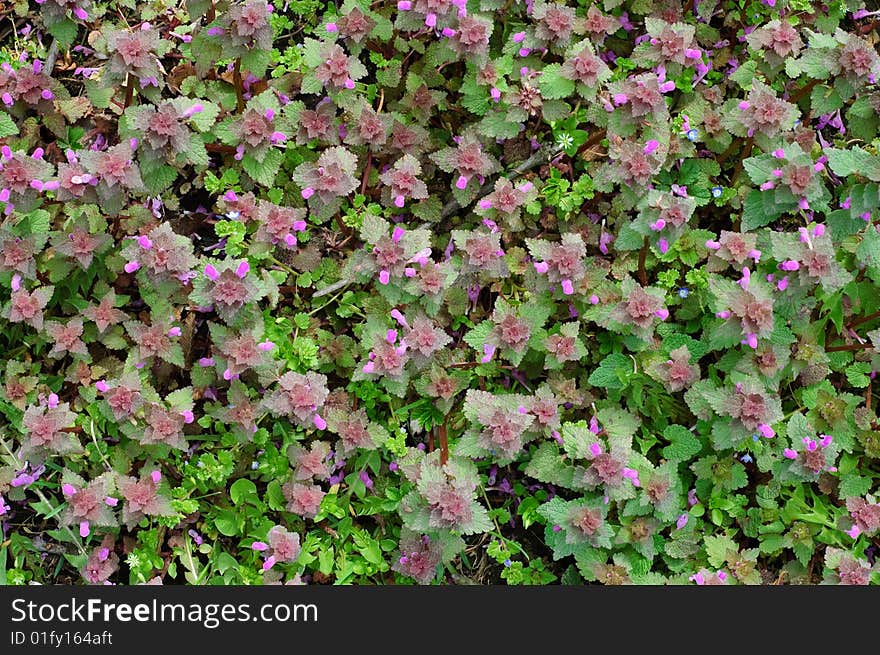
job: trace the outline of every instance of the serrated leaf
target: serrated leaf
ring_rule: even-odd
[[[242,160],[242,166],[249,176],[257,183],[265,187],[272,187],[281,164],[283,156],[280,150],[273,148],[268,150],[262,162],[258,161],[251,155],[245,154]]]
[[[867,152],[858,146],[848,149],[838,149],[834,148],[826,149],[825,153],[828,157],[829,166],[836,175],[843,177],[856,174],[867,178],[873,181],[880,181],[880,157]]]
[[[591,386],[609,389],[623,389],[626,385],[626,381],[633,370],[633,363],[631,359],[623,354],[615,353],[606,357],[592,373],[589,377],[588,382]]]
[[[561,75],[561,64],[550,64],[544,68],[538,81],[538,85],[541,92],[541,96],[546,99],[560,99],[568,97],[574,93],[575,83]]]
[[[700,441],[691,431],[684,427],[679,425],[670,425],[663,431],[663,437],[671,443],[662,449],[663,457],[671,461],[686,461],[699,453],[702,449],[702,445]]]

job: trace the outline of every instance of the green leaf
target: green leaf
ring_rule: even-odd
[[[633,370],[633,362],[630,358],[622,354],[616,353],[610,355],[604,359],[596,370],[589,376],[588,383],[595,387],[610,389],[621,389],[625,388],[629,376]]]
[[[565,98],[573,94],[575,87],[575,83],[561,75],[561,64],[550,64],[544,68],[539,79],[539,88],[544,99],[560,99]]]
[[[671,461],[686,461],[699,453],[702,449],[702,445],[700,441],[691,431],[684,427],[679,425],[670,425],[663,431],[663,437],[671,443],[662,449],[663,457]]]
[[[239,505],[250,500],[258,497],[256,485],[250,480],[246,478],[241,478],[233,483],[230,487],[230,497],[235,505]]]
[[[838,491],[838,496],[844,499],[852,497],[861,497],[868,493],[872,485],[872,478],[860,476],[854,473],[841,476]]]
[[[747,196],[743,206],[741,229],[743,232],[750,231],[768,224],[780,215],[779,210],[775,202],[772,192],[764,192],[757,190],[751,190]]]
[[[269,150],[261,163],[252,156],[246,153],[242,159],[242,166],[249,176],[257,183],[265,187],[272,187],[281,164],[283,157],[282,152],[277,149],[273,148]]]
[[[829,165],[834,173],[839,176],[860,175],[876,182],[880,180],[880,158],[856,146],[849,149],[838,149],[832,148],[824,150],[829,160]]]
[[[264,76],[267,68],[271,62],[271,51],[255,49],[246,52],[241,58],[241,65],[243,76],[245,71],[252,73],[256,77],[260,78]]]
[[[0,115],[0,138],[16,135],[20,132],[12,117],[8,113],[2,112]]]
[[[50,34],[56,38],[60,47],[66,48],[72,44],[78,33],[78,24],[72,20],[65,18],[62,20],[48,24],[46,26]]]

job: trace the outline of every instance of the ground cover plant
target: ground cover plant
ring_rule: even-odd
[[[0,13],[0,582],[10,584],[867,584],[880,582],[880,430],[872,391],[880,361],[880,55],[880,12],[858,0],[547,1],[535,0],[265,1],[45,0],[5,4]]]

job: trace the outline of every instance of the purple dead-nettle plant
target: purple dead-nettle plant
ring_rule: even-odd
[[[192,241],[184,236],[176,234],[168,223],[163,223],[146,233],[131,239],[121,252],[127,261],[124,267],[125,273],[133,273],[142,269],[150,280],[156,282],[173,279],[185,282],[194,277],[194,269],[197,264],[197,260],[193,253]]]
[[[786,20],[774,19],[759,27],[745,37],[749,46],[756,51],[761,51],[766,62],[772,66],[777,67],[781,66],[788,57],[797,57],[803,47],[804,43],[796,29]]]
[[[145,467],[141,472],[140,478],[122,475],[118,475],[116,479],[116,488],[124,500],[122,508],[122,522],[131,529],[147,516],[172,516],[176,513],[172,509],[169,490],[163,480],[160,470],[153,468],[149,469]]]
[[[507,302],[503,297],[498,296],[493,311],[489,319],[482,322],[465,336],[465,341],[481,354],[480,362],[485,363],[491,361],[496,354],[507,359],[515,366],[519,365],[530,346],[539,351],[547,334],[543,327],[552,309],[549,305],[537,302],[514,306]]]
[[[475,213],[484,218],[484,223],[492,229],[493,223],[497,229],[502,227],[511,231],[518,231],[524,229],[525,225],[522,219],[522,208],[538,198],[538,189],[532,181],[526,180],[520,182],[515,185],[508,178],[502,177],[495,181],[494,190],[476,202]]]
[[[470,376],[467,371],[452,370],[448,371],[435,363],[430,368],[427,373],[414,379],[415,388],[421,395],[435,399],[435,406],[446,414],[451,410],[457,395],[469,387]]]
[[[493,31],[493,22],[489,17],[477,15],[460,16],[452,33],[444,32],[444,36],[448,36],[450,46],[461,56],[476,61],[484,61],[488,53],[489,40]]]
[[[270,50],[272,46],[272,30],[270,22],[270,17],[273,11],[273,6],[264,0],[246,0],[231,6],[224,12],[220,16],[213,27],[208,30],[209,35],[216,35],[226,57],[236,58],[256,50]]]
[[[611,144],[609,148],[609,159],[606,175],[610,176],[613,181],[619,183],[623,186],[647,186],[662,167],[665,157],[665,149],[658,147],[657,140],[650,140],[646,143],[631,139],[622,140],[616,137],[611,139]]]
[[[757,441],[763,439],[773,439],[776,435],[772,425],[782,420],[783,416],[781,401],[777,394],[767,390],[760,382],[750,379],[721,387],[708,380],[698,381],[685,393],[685,398],[691,408],[698,417],[706,419],[711,417],[713,413],[722,416],[731,417],[728,430],[721,421],[717,423],[714,436],[724,437],[732,446],[747,438]]]
[[[812,287],[818,283],[828,294],[838,290],[853,279],[851,274],[844,269],[836,259],[837,250],[824,224],[814,223],[806,227],[798,228],[799,235],[785,232],[772,232],[770,236],[772,257],[778,261],[775,285],[778,291],[783,291],[788,287]]]
[[[487,232],[481,228],[477,230],[452,230],[451,234],[453,243],[461,262],[457,267],[460,276],[469,278],[474,277],[478,279],[492,279],[505,277],[510,273],[504,251],[501,246],[501,231]]]
[[[102,83],[111,86],[126,81],[127,76],[132,76],[137,80],[141,89],[148,85],[159,86],[164,78],[162,65],[157,54],[165,49],[158,30],[150,28],[144,29],[145,23],[132,28],[116,30],[109,27],[102,33],[109,59],[102,75]]]
[[[90,359],[89,351],[82,339],[84,330],[82,318],[73,318],[64,323],[56,321],[47,321],[44,325],[44,330],[52,347],[47,356],[53,358],[62,358],[68,355],[77,358]]]
[[[123,189],[132,192],[140,192],[145,190],[139,169],[134,160],[134,149],[132,143],[122,142],[104,151],[83,151],[80,156],[83,165],[89,174],[95,176],[98,181],[96,189],[102,198],[122,193]]]
[[[722,230],[718,241],[711,239],[706,241],[705,245],[710,253],[707,270],[712,271],[723,271],[728,269],[729,264],[737,270],[760,261],[761,253],[756,249],[757,241],[757,235],[753,233],[745,233]]]
[[[341,456],[347,456],[358,449],[372,450],[383,444],[389,436],[387,430],[376,422],[370,421],[364,409],[351,410],[336,408],[332,408],[327,411],[326,418],[329,430],[339,436],[334,446],[334,450]]]
[[[333,23],[326,23],[325,30],[332,33],[331,25],[334,25],[340,37],[352,44],[360,44],[372,31],[377,24],[377,20],[374,20],[372,12],[368,12],[352,3],[348,8],[342,9],[345,13]]]
[[[293,181],[300,186],[302,196],[315,211],[332,212],[339,204],[339,199],[349,195],[357,188],[359,183],[355,175],[358,163],[358,157],[340,145],[323,151],[316,162],[304,162],[295,169],[292,176]]]
[[[409,154],[416,156],[431,149],[432,142],[428,131],[423,127],[417,124],[407,125],[396,119],[392,126],[390,144],[391,150],[403,154]]]
[[[296,562],[299,557],[301,550],[300,535],[295,532],[290,532],[282,525],[275,525],[269,531],[266,538],[266,542],[255,541],[251,547],[255,551],[263,553],[264,560],[261,569],[267,571],[277,564],[290,564]]]
[[[604,323],[610,329],[620,332],[629,331],[643,339],[649,339],[653,333],[656,325],[669,317],[669,312],[665,305],[665,293],[660,289],[652,287],[643,287],[631,278],[627,277],[621,282],[620,293],[620,301],[609,307],[598,306],[596,311],[600,314],[599,319],[600,325]]]
[[[268,384],[276,378],[275,368],[272,353],[276,345],[263,337],[263,327],[261,323],[242,330],[233,330],[211,322],[209,328],[214,347],[213,360],[218,372],[223,379],[228,381],[239,378],[242,374],[250,370],[256,371],[262,383]]]
[[[737,282],[713,275],[709,279],[709,288],[715,302],[716,316],[724,321],[722,328],[726,334],[736,334],[735,329],[739,328],[742,336],[741,343],[752,349],[756,349],[760,340],[769,338],[774,328],[774,293],[778,291],[756,275],[752,276],[749,267],[743,267],[743,276]]]
[[[355,146],[367,146],[371,152],[381,152],[385,147],[393,119],[391,115],[378,113],[363,100],[357,107],[352,121],[347,127],[347,131],[344,141],[347,144]]]
[[[186,124],[185,112],[178,109],[174,101],[165,101],[156,107],[149,105],[143,105],[129,108],[126,112],[132,127],[140,133],[143,145],[156,153],[173,157],[178,153],[185,151],[189,147],[190,137],[190,132]]]
[[[236,324],[255,318],[256,304],[263,298],[272,293],[271,280],[266,274],[261,277],[250,271],[250,265],[246,259],[227,259],[223,261],[205,258],[199,274],[193,279],[190,299],[194,305],[202,307],[212,306],[220,318],[229,325]]]
[[[81,21],[88,21],[90,17],[88,12],[91,8],[92,4],[90,0],[42,0],[40,3],[40,12],[47,26],[64,21],[69,15]]]
[[[404,331],[393,328],[389,329],[383,324],[377,321],[370,321],[364,334],[364,344],[370,348],[365,360],[359,364],[352,378],[354,380],[370,379],[374,376],[382,377],[386,384],[391,383],[397,387],[397,395],[401,395],[400,390],[405,391],[409,376],[409,371],[405,369],[412,357],[411,348],[404,336]]]
[[[532,17],[535,22],[534,38],[542,45],[558,48],[563,48],[568,45],[574,35],[581,35],[585,33],[584,19],[576,16],[575,9],[561,3],[538,0],[533,4]]]
[[[3,385],[0,389],[0,397],[4,399],[23,412],[27,406],[29,399],[32,400],[34,395],[32,393],[36,388],[39,378],[28,374],[29,370],[21,361],[9,360],[6,366]]]
[[[49,179],[55,171],[54,166],[42,159],[43,149],[39,149],[35,152],[39,157],[32,156],[19,152],[12,152],[8,146],[4,146],[0,158],[0,202],[5,203],[4,213],[9,214],[13,208],[23,211],[28,211],[33,207],[42,192],[48,185],[53,188],[58,188]]]
[[[259,220],[260,206],[263,201],[257,199],[252,192],[241,193],[237,194],[234,191],[230,190],[218,199],[218,210],[231,220],[236,220],[246,224]]]
[[[413,459],[402,468],[407,476],[417,486],[401,501],[400,512],[407,529],[422,533],[445,530],[464,535],[480,533],[493,529],[487,510],[476,500],[476,490],[479,483],[479,476],[475,465],[470,460],[455,457],[443,464],[440,460],[440,450],[426,455],[416,449],[411,449],[408,457]]]
[[[626,430],[618,431],[613,429],[604,431],[598,428],[595,422],[590,425],[582,421],[576,424],[569,423],[563,424],[560,431],[564,449],[572,459],[580,461],[575,474],[575,481],[579,488],[601,491],[613,500],[621,500],[635,497],[637,488],[641,487],[641,481],[636,470],[629,465],[633,458],[632,443],[632,433]]]
[[[803,414],[796,413],[789,418],[786,431],[788,446],[782,450],[782,455],[774,470],[774,477],[781,480],[794,478],[799,481],[814,481],[824,472],[837,472],[836,462],[840,451],[840,443],[830,434],[817,434]]]
[[[167,403],[152,402],[144,407],[144,424],[128,431],[131,438],[144,446],[157,445],[162,445],[179,450],[186,450],[188,446],[184,433],[184,428],[187,423],[191,423],[194,419],[192,408],[191,392],[188,388],[174,393],[166,399]],[[189,390],[189,399],[184,398]]]
[[[872,575],[876,576],[880,569],[880,561],[876,561],[872,564],[869,560],[837,547],[828,546],[825,550],[824,562],[826,569],[822,584],[857,585],[870,585]]]
[[[443,172],[453,173],[453,193],[467,201],[471,200],[487,177],[500,170],[500,163],[486,151],[475,133],[469,132],[457,139],[457,146],[445,148],[431,154],[430,157]]]
[[[576,83],[575,88],[581,97],[591,100],[595,99],[598,91],[612,77],[612,72],[606,63],[597,55],[593,46],[589,40],[584,40],[574,45],[567,50],[566,56],[559,70],[559,74],[564,78]],[[542,75],[548,74],[546,66]]]
[[[356,252],[350,259],[346,266],[351,274],[375,276],[378,280],[380,288],[392,283],[401,284],[407,279],[416,277],[421,268],[431,266],[431,233],[425,229],[407,229],[399,225],[393,226],[383,218],[367,213],[364,217],[360,232],[360,236],[365,245],[364,249]]]
[[[77,415],[71,411],[69,402],[60,402],[56,394],[50,394],[48,399],[43,400],[37,405],[32,405],[25,409],[22,421],[22,428],[25,436],[22,441],[22,450],[24,454],[49,452],[62,455],[82,452],[82,448],[78,440],[73,433],[67,430],[74,427]]]
[[[154,322],[148,325],[139,321],[125,321],[124,327],[135,344],[129,355],[129,360],[133,366],[142,367],[153,362],[153,358],[157,357],[171,364],[182,367],[185,365],[183,351],[178,339],[180,337],[181,331],[179,327],[172,327],[170,323],[163,321]]]
[[[319,430],[324,430],[327,426],[325,421],[319,413],[329,393],[326,376],[312,371],[305,375],[291,371],[286,373],[279,378],[277,387],[263,401],[264,406],[275,416],[285,416],[291,419],[295,424],[305,428],[314,426]]]
[[[327,494],[318,485],[312,484],[306,484],[301,482],[291,481],[282,485],[282,492],[287,502],[286,509],[290,512],[306,519],[313,519],[318,513],[323,497]]]
[[[331,474],[330,452],[331,450],[329,442],[318,440],[310,443],[308,448],[294,443],[287,449],[287,455],[294,469],[293,480],[299,482],[314,480],[318,482],[325,481]]]
[[[871,537],[880,532],[880,503],[876,502],[875,495],[867,494],[864,498],[860,497],[850,497],[846,498],[846,507],[849,512],[853,525],[847,533],[854,538],[861,534]]]
[[[105,473],[89,482],[72,472],[65,470],[62,475],[61,492],[67,502],[65,510],[60,514],[59,523],[78,526],[80,536],[84,539],[90,535],[93,528],[112,528],[119,525],[114,509],[118,501],[112,495],[115,491],[113,473]]]
[[[392,565],[392,569],[401,574],[412,578],[418,583],[424,585],[430,584],[437,575],[437,568],[443,560],[443,548],[441,540],[403,528],[400,533],[399,554]]]
[[[698,586],[704,586],[725,585],[730,584],[730,577],[726,572],[722,570],[714,572],[702,567],[698,572],[687,578]]]
[[[621,21],[616,17],[612,15],[605,15],[596,5],[591,5],[587,11],[584,20],[584,30],[595,43],[602,43],[606,35],[612,34],[620,29],[621,25]]]
[[[300,101],[294,101],[285,107],[285,114],[289,116],[291,123],[297,127],[295,141],[296,145],[305,145],[316,139],[320,145],[339,145],[339,122],[337,118],[337,105],[328,97],[324,97],[311,109],[306,108]]]
[[[111,381],[101,380],[97,381],[94,386],[104,400],[101,406],[102,414],[115,421],[131,418],[144,404],[144,400],[142,384],[137,371],[128,371],[119,378]]]
[[[33,109],[39,112],[49,112],[55,109],[53,101],[58,93],[64,91],[64,87],[51,77],[51,71],[46,71],[41,60],[35,60],[29,65],[24,65],[13,73],[13,84],[8,85],[10,94],[14,100],[23,102]]]
[[[82,312],[83,317],[91,321],[96,325],[99,334],[105,333],[109,327],[119,324],[126,320],[129,316],[123,311],[116,308],[118,301],[115,291],[110,289],[101,296],[100,302],[94,303],[90,303]]]
[[[522,451],[525,444],[536,437],[538,433],[535,416],[531,411],[533,403],[531,397],[515,394],[507,394],[497,395],[479,390],[469,389],[466,395],[463,409],[464,415],[470,423],[470,427],[462,436],[455,449],[456,455],[471,457],[489,457],[499,465],[505,465],[515,460]]]
[[[687,346],[683,345],[670,351],[667,359],[653,362],[646,369],[647,373],[661,382],[669,392],[674,393],[685,390],[702,377],[699,365],[696,361],[692,362],[693,358]]]
[[[423,368],[433,360],[438,352],[451,343],[452,339],[443,328],[439,327],[433,320],[425,316],[417,315],[408,321],[397,311],[398,319],[404,334],[402,341],[406,343],[411,354],[413,360],[419,368]],[[393,317],[397,310],[392,310]]]
[[[297,234],[304,232],[307,228],[307,209],[299,207],[287,207],[276,205],[267,201],[260,201],[255,219],[258,223],[259,227],[253,238],[255,242],[292,249],[296,248],[298,244]]]
[[[688,229],[687,223],[693,215],[697,205],[697,199],[690,196],[682,196],[675,193],[651,189],[643,198],[639,205],[640,212],[632,227],[638,233],[649,237],[662,253],[676,242]]]
[[[645,17],[645,26],[649,39],[638,45],[633,53],[633,57],[637,62],[653,65],[665,65],[671,73],[676,73],[683,68],[691,67],[702,58],[702,53],[696,41],[695,34],[696,29],[694,25],[683,23],[669,23],[659,18]]]
[[[685,505],[685,498],[680,477],[677,470],[678,462],[667,462],[656,467],[645,466],[639,474],[641,484],[636,499],[627,502],[627,510],[632,509],[634,514],[642,514],[644,509],[649,510],[659,519],[667,524],[676,524]]]
[[[81,570],[82,576],[87,583],[93,585],[102,585],[109,584],[109,578],[117,572],[119,568],[119,556],[113,551],[114,545],[114,540],[112,535],[106,535],[101,544],[97,546],[91,551],[85,564]]]
[[[582,360],[587,354],[587,350],[582,341],[578,338],[579,328],[579,322],[570,322],[559,325],[558,331],[551,331],[544,341],[544,349],[546,353],[545,370],[556,370],[562,368],[565,362]]]
[[[113,242],[112,237],[106,233],[91,233],[87,221],[79,220],[66,230],[55,233],[52,239],[52,244],[56,252],[75,261],[82,269],[87,270],[96,256],[100,257],[109,249]]]
[[[461,17],[467,14],[465,0],[401,0],[397,5],[397,13],[395,27],[403,32],[415,32],[424,30],[426,27],[438,31],[455,24],[456,18]]]
[[[586,255],[586,247],[580,234],[574,233],[563,233],[559,243],[535,239],[525,239],[530,254],[533,260],[532,264],[535,271],[551,288],[558,289],[565,295],[573,295],[586,274],[584,263]]]
[[[725,127],[737,136],[746,136],[761,135],[767,137],[773,137],[794,127],[794,122],[801,116],[797,106],[779,98],[774,90],[756,78],[752,83],[751,89],[743,101],[729,100],[730,110],[725,112],[723,122]]]
[[[664,94],[672,91],[675,87],[675,82],[665,80],[661,81],[655,73],[648,72],[628,77],[620,81],[609,84],[610,104],[606,109],[618,120],[626,120],[619,109],[622,108],[625,115],[629,117],[629,122],[650,115],[655,119],[662,119],[669,116]]]
[[[97,196],[94,188],[98,183],[98,178],[88,173],[82,164],[76,152],[72,150],[67,150],[66,155],[67,162],[58,163],[58,176],[59,188],[56,192],[56,199],[64,201],[78,199],[82,201],[97,204]]]
[[[846,33],[839,29],[835,32],[835,38],[843,44],[838,53],[837,64],[839,68],[839,73],[845,76],[847,80],[857,88],[862,87],[880,77],[880,57],[872,43],[854,33]],[[835,69],[831,68],[831,74],[836,73]]]
[[[306,87],[314,93],[323,88],[332,93],[355,89],[356,81],[366,76],[367,70],[357,57],[348,55],[343,47],[337,43],[320,42],[313,39],[306,39],[303,50],[303,62],[312,69],[310,75],[317,84],[313,86],[310,82]]]
[[[38,246],[36,236],[20,236],[6,227],[0,227],[0,272],[18,274],[18,280],[36,280],[36,257],[42,249]]]
[[[422,200],[428,197],[427,185],[419,177],[422,173],[422,169],[418,160],[410,155],[404,155],[394,163],[393,167],[380,175],[380,179],[387,188],[387,192],[382,194],[387,205],[392,205],[397,208],[403,208],[407,200]]]
[[[538,513],[546,519],[545,540],[553,550],[555,559],[569,555],[586,547],[595,548],[610,548],[614,530],[607,520],[609,505],[603,502],[602,497],[585,496],[579,499],[567,501],[558,496],[538,507]]]
[[[238,380],[233,379],[227,392],[227,403],[214,408],[211,414],[231,426],[231,431],[240,441],[247,442],[251,441],[258,428],[257,423],[261,414],[261,410],[259,402],[251,398],[247,386]]]
[[[271,149],[277,146],[283,146],[288,138],[291,131],[291,126],[284,113],[280,111],[280,106],[274,94],[269,91],[249,101],[246,109],[239,118],[231,122],[230,129],[235,139],[236,149],[236,159],[240,159],[246,154],[259,162],[263,162]]]
[[[43,329],[43,312],[53,295],[55,286],[38,287],[29,293],[13,275],[11,298],[3,307],[2,317],[13,323],[24,323],[39,331]]]

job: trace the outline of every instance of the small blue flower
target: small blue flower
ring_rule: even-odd
[[[751,463],[754,461],[751,455],[747,453],[740,457],[740,461],[744,463]]]
[[[694,142],[698,139],[698,135],[699,135],[697,130],[692,128],[686,132],[686,136],[689,141]]]
[[[688,297],[690,292],[688,288],[686,287],[679,288],[678,295],[681,299],[684,299]]]
[[[506,567],[510,567],[511,565],[511,561],[509,558],[504,561],[504,566]]]
[[[712,196],[715,198],[719,198],[723,194],[723,190],[722,187],[718,187],[716,186],[711,189]]]
[[[754,442],[758,442],[760,438],[758,434],[754,434],[752,435],[752,439]]]

